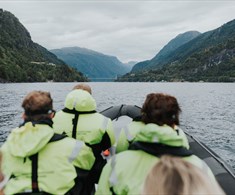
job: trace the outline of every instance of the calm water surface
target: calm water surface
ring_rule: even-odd
[[[230,164],[235,170],[235,87],[235,83],[112,83],[114,82],[100,83],[93,82],[88,84],[92,87],[94,97],[97,103],[97,110],[100,111],[111,106],[123,104],[133,104],[141,106],[144,101],[147,94],[153,92],[161,92],[171,94],[177,98],[181,106],[182,111],[181,120],[181,128],[187,131],[203,142],[212,149]],[[62,109],[66,95],[73,87],[76,83],[20,83],[16,84],[0,84],[0,145],[4,142],[11,129],[17,126],[22,122],[21,117],[22,111],[21,104],[24,97],[27,93],[33,90],[39,90],[50,91],[54,101],[54,108],[58,110]]]

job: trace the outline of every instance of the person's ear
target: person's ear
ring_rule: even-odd
[[[24,120],[26,119],[26,115],[25,112],[23,112],[21,118],[22,116],[23,121]]]
[[[53,112],[49,114],[49,116],[51,119],[54,118],[55,114],[55,112]]]

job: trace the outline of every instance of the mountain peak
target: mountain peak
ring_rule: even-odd
[[[130,68],[124,64],[120,61],[119,61],[117,57],[108,55],[85,48],[77,47],[65,47],[67,48],[55,49],[51,50],[57,57],[63,60],[72,67],[75,68],[80,71],[84,74],[88,76],[90,79],[95,81],[98,78],[109,79],[113,79],[130,71]]]
[[[145,62],[140,62],[135,65],[132,70],[132,72],[136,72],[140,71],[144,69],[150,69],[154,66],[157,66],[161,67],[165,61],[168,56],[178,48],[188,42],[200,35],[201,33],[197,31],[188,31],[184,33],[182,33],[178,35],[167,43],[168,44],[164,46],[155,57],[150,60],[144,61]]]
[[[13,14],[0,8],[0,25],[1,29],[0,34],[0,82],[38,82],[50,80],[57,81],[64,81],[85,80],[85,78],[78,72],[67,66],[64,62],[60,60],[53,54],[38,44],[33,42],[31,39],[30,33],[28,31]]]
[[[235,19],[213,30],[200,34],[196,32],[190,32],[188,37],[188,32],[178,35],[167,44],[153,59],[136,64],[134,68],[140,68],[132,74],[125,75],[122,79],[125,81],[192,81],[219,82],[235,82]],[[191,35],[196,36],[190,40]],[[137,71],[141,69],[145,71]]]

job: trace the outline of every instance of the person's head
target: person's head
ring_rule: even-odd
[[[90,93],[85,90],[81,89],[75,89],[77,90],[73,90],[67,94],[64,105],[66,109],[75,110],[79,112],[86,112],[95,111],[96,109],[96,104],[95,100]]]
[[[167,194],[176,195],[180,194],[185,195],[192,194],[190,195],[203,194],[225,194],[216,181],[211,181],[208,175],[201,170],[197,167],[181,158],[168,156],[161,157],[160,161],[152,168],[145,179],[143,191],[142,195],[153,194],[158,195]]]
[[[181,110],[178,103],[176,98],[172,96],[166,94],[158,93],[150,93],[152,94],[148,94],[141,110],[142,114],[142,121],[146,124],[150,123],[154,123],[159,125],[161,126],[165,124],[170,126],[172,127],[175,125],[179,125],[179,114]]]
[[[77,85],[73,87],[73,90],[77,89],[81,89],[86,91],[90,93],[91,95],[92,93],[92,91],[90,86],[84,83],[79,83],[81,84],[77,84]]]
[[[33,91],[26,95],[26,96],[23,101],[22,106],[24,109],[24,113],[23,118],[26,120],[33,120],[35,121],[44,119],[48,118],[52,118],[54,116],[53,105],[53,101],[49,92],[39,91]]]

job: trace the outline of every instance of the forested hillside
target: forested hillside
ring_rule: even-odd
[[[98,79],[98,78],[102,79],[115,78],[118,74],[118,76],[123,75],[128,72],[130,71],[130,67],[126,65],[119,61],[116,57],[103,54],[89,49],[77,47],[66,47],[68,48],[55,49],[50,51],[53,52],[59,58],[66,62],[70,66],[75,68],[80,71],[92,80],[93,79]]]
[[[133,67],[132,72],[138,72],[144,70],[149,70],[153,68],[158,68],[162,67],[167,59],[172,55],[172,53],[181,46],[195,38],[199,35],[200,35],[200,32],[194,31],[189,31],[178,35],[163,47],[155,57],[150,60],[144,61],[137,64]]]
[[[161,68],[158,63],[152,66],[151,70],[145,69],[141,72],[137,73],[133,72],[128,74],[118,80],[121,81],[195,81],[218,82],[235,82],[235,20],[233,20],[212,31],[209,31],[200,35],[171,52],[164,61],[161,62]]]
[[[60,60],[52,53],[47,50],[43,47],[38,44],[33,42],[31,39],[30,33],[27,30],[19,21],[14,15],[7,11],[0,9],[0,82],[33,82],[56,81],[84,81],[87,79],[83,75],[72,68],[67,66],[64,62]]]

